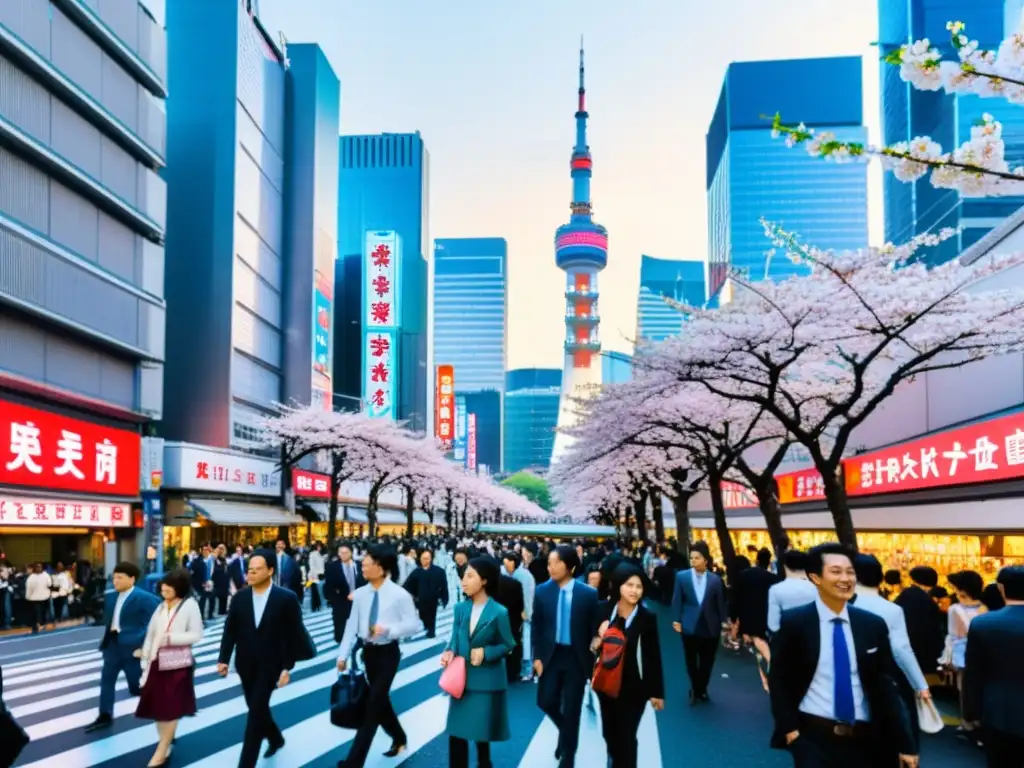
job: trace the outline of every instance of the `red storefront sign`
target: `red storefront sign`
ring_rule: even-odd
[[[921,438],[899,445],[867,453],[847,459],[844,463],[846,491],[849,496],[859,496],[989,482],[1024,477],[1024,413],[1018,413]]]
[[[297,498],[309,498],[330,499],[331,480],[330,476],[295,468],[292,471],[292,488]]]
[[[727,509],[736,509],[759,508],[756,496],[753,491],[739,483],[728,481],[723,481],[721,487],[724,507]]]
[[[95,503],[82,503],[24,498],[0,497],[0,526],[12,526],[122,528],[132,527],[134,523],[130,504]]]
[[[825,498],[822,475],[815,469],[811,468],[782,474],[775,476],[778,487],[778,500],[780,504],[798,503],[808,501],[821,500]]]
[[[452,443],[455,433],[454,377],[454,368],[450,365],[438,365],[436,373],[436,391],[435,395],[436,423],[435,436],[447,447]]]
[[[139,494],[141,441],[138,434],[129,430],[108,427],[20,404],[0,400],[0,485],[7,485],[135,498]]]

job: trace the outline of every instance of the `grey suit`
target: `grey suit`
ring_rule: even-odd
[[[671,611],[672,621],[681,625],[682,639],[687,670],[691,683],[691,698],[706,699],[708,686],[719,644],[722,626],[728,618],[724,583],[718,575],[706,571],[703,599],[699,599],[694,583],[694,572],[689,569],[677,573]]]

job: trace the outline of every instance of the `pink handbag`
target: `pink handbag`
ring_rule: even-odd
[[[465,658],[458,656],[454,656],[442,673],[439,683],[441,689],[456,699],[461,699],[465,691],[467,671]]]
[[[195,665],[191,646],[165,646],[157,650],[157,670],[162,671],[173,671],[187,668]],[[165,635],[169,633],[170,628],[180,609],[182,602],[175,609],[171,615],[165,630]]]

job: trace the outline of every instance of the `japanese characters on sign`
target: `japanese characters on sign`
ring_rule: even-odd
[[[783,504],[798,503],[808,501],[821,500],[825,498],[824,485],[821,475],[816,469],[811,468],[778,475],[775,477],[778,487],[778,503]]]
[[[164,486],[175,489],[211,491],[260,496],[279,496],[281,492],[281,478],[279,469],[273,461],[253,456],[246,456],[212,450],[198,446],[179,443],[168,443],[165,449],[165,471]]]
[[[735,482],[729,481],[723,481],[721,485],[723,499],[723,503],[726,509],[735,509],[758,508],[758,504],[756,496],[753,491],[745,486]]]
[[[292,479],[292,488],[297,498],[307,498],[330,499],[331,480],[330,476],[299,469],[294,467],[291,471]]]
[[[106,528],[125,528],[134,526],[131,504],[75,502],[0,496],[0,526],[81,527]]]
[[[466,457],[467,437],[467,418],[466,401],[465,396],[457,395],[455,401],[455,435],[453,453],[453,460],[457,462],[465,462]]]
[[[470,412],[467,416],[467,439],[465,463],[466,470],[475,471],[477,466],[476,455],[477,429],[476,414]]]
[[[436,395],[435,406],[436,416],[435,420],[436,424],[435,436],[442,442],[446,450],[452,446],[455,434],[455,418],[454,367],[449,365],[438,365],[436,375]]]
[[[16,403],[0,400],[0,484],[122,497],[135,497],[139,494],[141,441],[139,435],[133,431],[104,426]]]
[[[363,394],[364,404],[371,416],[395,418],[394,395],[398,373],[398,354],[395,348],[398,340],[399,309],[398,304],[398,277],[400,273],[400,239],[394,231],[366,232],[363,269],[364,291],[364,317]]]
[[[856,456],[844,461],[845,481],[848,496],[859,496],[1012,479],[1024,477],[1024,413],[1018,413],[921,438],[902,444]]]

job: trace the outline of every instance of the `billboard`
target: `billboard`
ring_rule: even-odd
[[[466,401],[465,396],[456,396],[455,401],[455,433],[453,457],[454,461],[465,463],[466,458],[467,436],[467,422]]]
[[[368,413],[374,417],[397,418],[397,406],[395,398],[399,373],[399,334],[398,279],[400,271],[400,240],[394,231],[366,232],[363,260],[364,310],[363,327],[364,343],[363,366],[363,400]]]
[[[467,417],[467,431],[466,452],[465,465],[467,470],[476,471],[476,414],[470,413]]]
[[[332,340],[335,244],[332,238],[321,229],[317,232],[316,249],[314,256],[313,302],[313,318],[312,385],[311,404],[329,412],[332,408],[333,347]]]
[[[435,435],[443,444],[446,451],[450,448],[454,440],[455,426],[454,379],[454,368],[450,365],[439,365],[436,372],[435,415]]]

